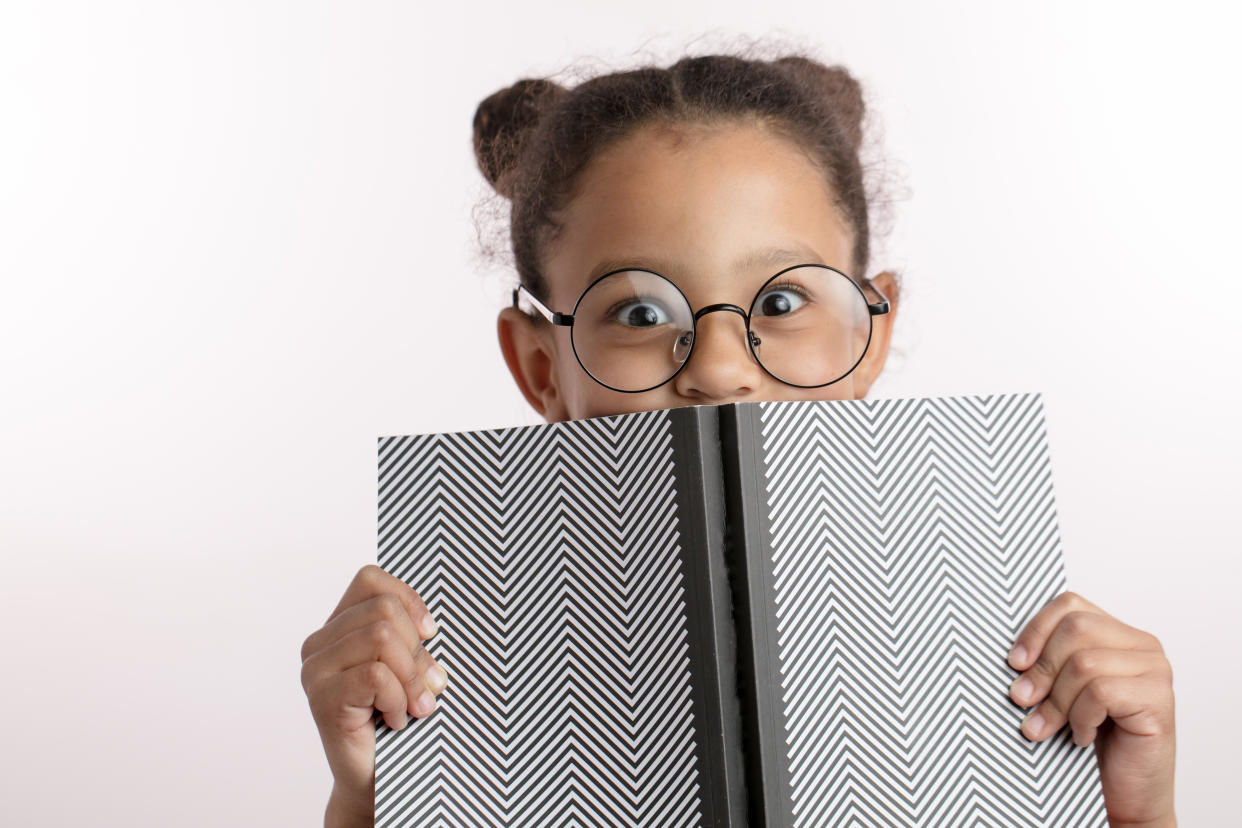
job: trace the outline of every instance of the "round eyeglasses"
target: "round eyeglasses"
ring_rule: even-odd
[[[846,377],[861,361],[871,340],[873,316],[889,313],[889,300],[869,279],[862,282],[880,298],[869,303],[861,286],[844,273],[827,265],[804,264],[791,266],[772,276],[759,288],[747,311],[733,304],[713,304],[694,311],[683,291],[669,278],[645,268],[627,268],[608,272],[591,283],[582,293],[570,315],[552,311],[522,285],[513,291],[514,307],[524,292],[539,313],[552,324],[569,327],[574,354],[583,370],[603,387],[632,394],[652,390],[672,380],[687,364],[697,339],[697,322],[702,316],[715,311],[731,311],[743,317],[749,351],[764,371],[781,382],[801,389],[828,386]]]

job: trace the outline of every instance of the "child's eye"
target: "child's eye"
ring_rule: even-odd
[[[788,314],[799,308],[805,303],[805,299],[800,290],[795,286],[785,286],[768,291],[759,299],[757,315],[768,316],[778,316]]]
[[[607,316],[625,326],[639,328],[656,326],[672,322],[672,317],[664,307],[656,302],[648,300],[631,300],[620,303],[611,310]]]

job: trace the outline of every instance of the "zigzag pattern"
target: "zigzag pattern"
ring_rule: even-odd
[[[379,446],[379,565],[418,589],[442,630],[426,644],[451,677],[433,715],[394,732],[376,715],[376,826],[700,825],[699,770],[694,736],[685,597],[675,498],[671,430],[667,412],[654,411],[543,426],[381,439]]]
[[[1030,743],[1018,730],[1025,712],[1007,698],[1008,685],[1016,674],[1006,663],[1007,650],[1027,619],[1065,587],[1041,400],[1037,394],[927,399],[761,403],[783,717],[796,826],[947,826],[992,825],[1107,826],[1095,751],[1073,745],[1067,728],[1044,743]]]

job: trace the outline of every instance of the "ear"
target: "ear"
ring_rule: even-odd
[[[888,354],[892,331],[899,306],[899,288],[893,271],[883,271],[871,279],[872,283],[880,289],[889,300],[890,307],[887,314],[872,317],[872,336],[866,353],[862,361],[853,373],[854,381],[855,399],[863,399],[881,372]]]
[[[540,326],[528,316],[515,307],[505,307],[499,314],[497,324],[498,338],[504,358],[515,381],[523,395],[535,410],[549,422],[569,420],[559,382],[552,332],[547,325]]]

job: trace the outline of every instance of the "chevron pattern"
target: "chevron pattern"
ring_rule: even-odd
[[[1031,615],[1065,588],[1041,398],[1036,393],[978,397],[761,403],[781,695],[794,823],[799,826],[1107,826],[1094,747],[1075,747],[1067,729],[1042,743],[1030,743],[1018,730],[1025,712],[1006,696],[1015,672],[1005,663],[1008,649]]]
[[[700,825],[700,782],[691,693],[685,580],[676,510],[670,422],[664,410],[540,426],[461,433],[382,438],[379,443],[379,565],[416,588],[442,630],[427,646],[450,675],[434,714],[394,732],[376,715],[376,826]]]

